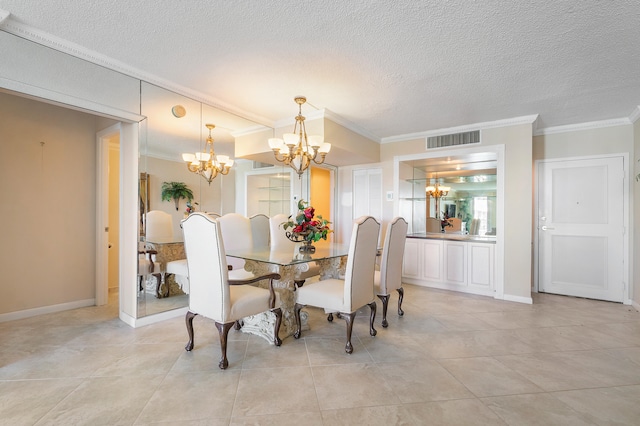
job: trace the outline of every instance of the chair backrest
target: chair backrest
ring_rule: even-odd
[[[445,227],[445,233],[460,233],[462,229],[462,223],[461,219],[457,218],[451,218],[447,220],[452,226]]]
[[[250,219],[243,215],[238,213],[228,213],[217,219],[223,240],[225,244],[225,249],[229,251],[234,250],[248,249],[253,247],[253,239]],[[227,258],[227,263],[235,269],[243,269],[245,262],[244,260],[235,258]]]
[[[357,309],[374,300],[374,277],[378,238],[380,230],[380,224],[372,216],[362,216],[354,222],[346,268],[345,278],[344,295],[345,305],[349,306],[353,309]]]
[[[380,290],[382,294],[387,294],[391,291],[401,287],[401,280],[405,242],[408,228],[408,224],[404,218],[400,217],[395,217],[387,228],[380,267]]]
[[[277,214],[269,219],[270,235],[270,246],[272,250],[282,251],[295,250],[295,242],[289,240],[286,236],[285,231],[281,224],[288,220],[288,216],[284,214]]]
[[[146,213],[145,218],[146,233],[145,236],[148,241],[160,241],[173,238],[173,230],[172,215],[163,211],[153,210]]]
[[[251,227],[253,242],[254,247],[269,247],[270,234],[269,223],[269,217],[263,214],[257,214],[249,217]]]
[[[426,219],[426,232],[432,232],[430,233],[437,232],[441,232],[441,223],[439,219],[430,217]]]
[[[219,322],[225,322],[229,316],[230,310],[230,302],[228,280],[228,273],[224,245],[219,224],[216,220],[203,213],[197,212],[192,214],[181,222],[183,233],[190,287],[189,302],[189,309],[192,311]]]

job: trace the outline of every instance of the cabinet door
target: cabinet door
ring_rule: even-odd
[[[403,262],[403,276],[410,278],[420,278],[420,252],[421,240],[408,238],[405,243],[405,248]]]
[[[469,286],[476,289],[489,290],[494,288],[494,254],[495,246],[492,244],[476,243],[469,243],[468,248],[469,254],[468,259],[469,281]]]
[[[441,282],[443,275],[443,241],[426,240],[422,240],[422,245],[423,251],[421,259],[422,259],[423,265],[422,278],[428,280]]]
[[[457,285],[466,285],[466,243],[460,242],[444,241],[445,261],[445,265],[444,269],[446,282]]]

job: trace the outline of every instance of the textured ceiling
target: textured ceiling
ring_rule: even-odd
[[[637,1],[555,0],[532,1],[404,0],[383,1],[201,0],[118,0],[83,2],[67,0],[0,0],[0,9],[11,12],[11,18],[111,58],[149,75],[201,94],[206,98],[246,113],[264,124],[292,118],[298,110],[292,97],[306,94],[310,104],[308,110],[325,108],[379,139],[424,131],[535,114],[539,114],[538,128],[628,117],[640,103],[640,8]]]

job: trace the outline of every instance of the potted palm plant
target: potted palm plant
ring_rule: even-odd
[[[194,197],[192,190],[188,188],[186,184],[182,182],[163,182],[161,190],[161,195],[162,201],[168,201],[173,200],[175,204],[176,210],[179,210],[179,203],[180,199],[184,199],[188,202],[192,201]]]

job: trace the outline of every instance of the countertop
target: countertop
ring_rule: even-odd
[[[483,243],[496,244],[496,236],[485,236],[464,234],[444,233],[417,233],[415,234],[408,234],[406,238],[425,239],[445,240],[454,241],[458,241],[479,242]]]

